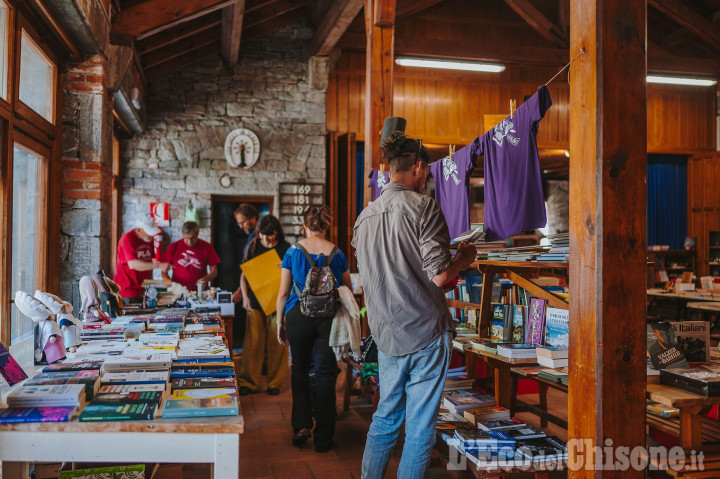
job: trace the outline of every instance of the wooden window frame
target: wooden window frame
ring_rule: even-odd
[[[59,44],[50,43],[44,39],[56,40],[33,15],[22,2],[18,3],[14,0],[3,0],[10,10],[8,34],[9,41],[8,66],[8,91],[7,100],[0,98],[0,178],[0,305],[0,341],[6,346],[11,346],[11,311],[14,294],[11,290],[12,268],[12,229],[13,187],[12,183],[13,149],[16,142],[45,156],[46,160],[44,173],[45,205],[40,226],[44,234],[37,264],[40,269],[38,273],[40,280],[38,287],[46,291],[57,293],[59,284],[60,204],[60,170],[63,96],[62,67],[62,50]],[[53,110],[55,125],[51,123],[19,100],[19,84],[20,40],[23,28],[44,54],[55,65]]]

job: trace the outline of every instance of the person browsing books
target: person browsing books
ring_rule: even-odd
[[[255,231],[259,216],[257,209],[252,204],[246,203],[241,203],[234,212],[234,216],[238,225],[244,232],[247,236],[246,242],[242,248],[244,256],[248,246],[253,240],[255,237]],[[239,285],[237,289],[232,295],[232,302],[237,303],[243,301],[242,289]]]
[[[275,312],[266,317],[259,302],[248,283],[244,272],[240,281],[243,298],[243,307],[246,311],[245,332],[243,346],[243,356],[238,375],[238,394],[245,395],[258,390],[262,375],[263,363],[267,352],[267,392],[271,395],[280,394],[280,388],[286,383],[288,368],[288,346],[277,342],[277,316]],[[255,238],[247,245],[244,261],[248,261],[273,249],[282,259],[291,245],[285,240],[283,230],[278,219],[270,214],[258,220]]]
[[[324,238],[332,221],[330,210],[327,206],[310,206],[303,215],[303,229],[306,237],[288,250],[283,259],[277,305],[278,328],[277,333],[279,343],[290,345],[292,361],[291,371],[292,405],[291,423],[294,431],[293,444],[300,446],[313,435],[316,452],[327,452],[332,448],[335,425],[336,404],[335,385],[338,371],[335,354],[329,344],[333,317],[311,317],[303,313],[298,293],[305,295],[306,279],[313,266],[321,267],[330,266],[335,286],[344,285],[351,289],[351,280],[346,256],[332,243]],[[311,387],[309,374],[313,360],[316,375],[315,400],[311,406]],[[311,408],[314,404],[316,425],[312,433],[313,420]]]
[[[358,268],[364,288],[370,328],[378,348],[380,399],[367,436],[362,465],[362,478],[381,478],[384,474],[401,426],[405,420],[405,441],[397,477],[422,478],[427,468],[434,443],[437,414],[450,357],[454,325],[448,309],[442,287],[473,262],[476,256],[475,246],[461,241],[453,258],[449,250],[450,240],[447,224],[439,204],[432,198],[421,194],[428,172],[429,156],[421,141],[407,137],[397,130],[382,143],[382,153],[389,163],[390,181],[379,198],[363,210],[355,223],[352,244],[356,249]]]
[[[161,232],[150,215],[146,215],[136,219],[136,227],[122,235],[118,243],[117,252],[117,265],[114,280],[120,287],[120,294],[125,303],[141,303],[145,290],[142,284],[144,280],[152,278],[152,269],[166,270],[168,265],[164,262],[158,262],[154,260],[153,236]]]
[[[162,272],[162,276],[165,281],[173,281],[180,284],[193,292],[200,282],[204,283],[207,290],[209,281],[213,280],[217,275],[220,260],[215,250],[211,244],[199,238],[199,225],[194,222],[185,222],[182,227],[182,239],[170,244],[163,254],[162,261],[169,264],[168,270]],[[168,275],[170,269],[172,269],[172,279]]]

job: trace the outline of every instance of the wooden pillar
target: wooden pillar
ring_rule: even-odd
[[[571,57],[584,47],[587,52],[571,66],[570,81],[570,324],[571,330],[569,392],[569,465],[572,470],[594,459],[588,447],[623,446],[645,446],[645,324],[646,164],[646,0],[571,0]],[[595,470],[591,467],[569,472],[570,478],[644,478],[643,471]]]
[[[366,60],[365,119],[364,151],[366,178],[371,168],[379,168],[380,162],[380,135],[384,118],[392,116],[392,98],[394,55],[394,34],[395,0],[365,0],[364,11],[367,41]]]

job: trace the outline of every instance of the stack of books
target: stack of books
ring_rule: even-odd
[[[461,390],[459,391],[453,391],[443,394],[443,399],[442,404],[445,409],[455,414],[461,415],[465,410],[495,405],[495,401],[494,397],[485,394],[481,394],[473,390]]]
[[[555,436],[549,436],[541,438],[522,440],[517,441],[517,452],[520,456],[531,460],[535,463],[562,461],[567,460],[567,444]]]
[[[569,351],[567,348],[557,347],[538,347],[536,350],[538,364],[545,367],[554,369],[568,366]]]
[[[498,406],[486,406],[465,410],[463,414],[464,419],[474,425],[478,425],[482,422],[505,420],[510,420],[510,412],[508,409]]]
[[[446,379],[444,384],[443,391],[451,391],[472,389],[474,379],[466,375],[465,366],[448,370]]]
[[[536,345],[520,343],[514,343],[510,344],[498,345],[497,352],[498,355],[512,359],[532,359],[536,358]]]
[[[540,369],[538,372],[538,377],[554,383],[562,384],[567,386],[568,382],[568,375],[567,368],[562,368],[558,369]]]
[[[80,412],[79,421],[84,422],[140,420],[150,420],[154,419],[162,401],[163,391],[145,391],[141,384],[135,391],[132,386],[128,386],[123,390],[115,392],[101,392]]]

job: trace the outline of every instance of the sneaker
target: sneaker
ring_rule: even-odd
[[[292,442],[294,446],[300,446],[304,444],[311,436],[311,432],[309,428],[302,428],[296,432],[293,436]]]
[[[273,396],[281,394],[280,393],[280,389],[278,388],[268,388],[267,391],[268,394]]]
[[[251,393],[252,391],[247,387],[243,386],[238,389],[238,395],[243,396],[245,396]]]

